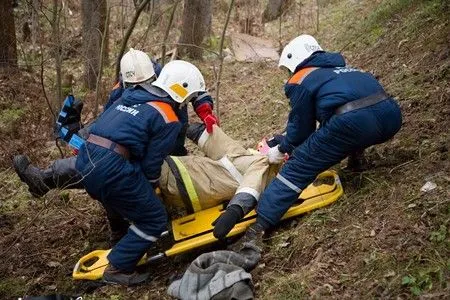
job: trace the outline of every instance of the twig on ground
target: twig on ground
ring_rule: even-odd
[[[390,174],[395,170],[407,165],[415,161],[413,160],[409,160],[411,161],[408,161],[399,165],[396,166],[389,171],[389,175]]]

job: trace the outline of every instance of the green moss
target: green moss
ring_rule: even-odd
[[[22,277],[17,277],[15,278],[10,278],[2,279],[2,281],[0,281],[0,298],[5,299],[9,299],[12,297],[18,297],[22,296],[26,289],[26,282],[24,278]]]
[[[14,172],[13,170],[8,170],[6,171],[0,172],[0,182],[2,182],[1,186],[4,199],[0,204],[0,213],[5,213],[24,210],[28,207],[28,203],[31,196],[27,190],[26,185],[21,182],[19,178]]]
[[[0,132],[9,133],[13,132],[16,128],[17,123],[25,113],[25,110],[21,108],[10,108],[0,111]]]

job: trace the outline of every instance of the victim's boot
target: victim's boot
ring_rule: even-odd
[[[56,188],[56,185],[53,179],[53,171],[51,168],[44,170],[33,166],[27,156],[23,155],[16,155],[13,160],[13,165],[16,172],[22,181],[28,185],[29,191],[34,197],[41,197],[45,195],[49,190]]]
[[[213,233],[214,237],[220,240],[225,238],[226,236],[233,228],[245,215],[243,210],[240,206],[235,204],[228,207],[225,212],[222,213],[212,224],[214,227]]]
[[[243,217],[247,214],[256,206],[257,200],[254,195],[246,192],[240,192],[234,195],[226,209],[213,223],[214,228],[213,235],[218,239],[224,239],[237,223],[241,221]]]

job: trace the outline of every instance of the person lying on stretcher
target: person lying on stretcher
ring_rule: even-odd
[[[212,133],[208,133],[203,123],[196,123],[190,125],[186,136],[196,143],[205,156],[168,156],[162,166],[161,176],[158,184],[164,202],[169,210],[191,213],[216,206],[230,200],[225,212],[214,223],[214,236],[219,239],[224,238],[237,222],[255,207],[261,193],[278,171],[279,165],[269,166],[268,157],[255,150],[247,150],[239,142],[234,140],[223,132],[221,128],[215,125]],[[23,181],[29,186],[31,191],[34,186],[32,183],[39,182],[46,185],[46,191],[56,188],[63,189],[78,189],[83,188],[81,175],[76,172],[75,168],[70,167],[75,161],[77,157],[71,157],[54,161],[50,167],[44,170],[32,165],[27,157],[21,155],[21,160],[25,162],[18,173]],[[107,215],[111,229],[111,244],[115,244],[128,231],[129,223],[117,214],[107,211]],[[283,136],[279,136],[268,141],[268,146],[273,147],[281,142]],[[43,172],[50,183],[40,179]]]
[[[180,208],[185,209],[187,213],[191,213],[210,208],[230,200],[225,212],[214,223],[214,236],[219,239],[224,238],[234,226],[238,222],[255,207],[261,193],[278,171],[279,165],[270,166],[267,156],[262,154],[257,151],[245,149],[239,142],[234,140],[223,132],[216,124],[212,133],[208,134],[203,124],[199,123],[188,126],[187,137],[196,143],[201,151],[205,154],[205,157],[197,156],[168,156],[163,165],[159,185],[166,206],[170,208]],[[281,136],[277,137],[269,141],[270,147],[280,143]]]

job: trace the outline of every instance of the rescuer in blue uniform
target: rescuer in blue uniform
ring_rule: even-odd
[[[212,132],[213,125],[220,122],[213,112],[213,98],[206,92],[198,93],[198,97],[193,97],[190,101],[196,113],[205,125],[208,133]],[[182,156],[187,155],[187,151],[185,147],[186,131],[189,124],[187,105],[185,105],[175,111],[182,125],[182,127],[175,146],[171,154],[174,156]],[[120,79],[111,92],[107,102],[104,107],[104,110],[108,109],[115,101],[119,99],[123,92],[124,86]],[[161,65],[152,59],[154,69],[157,77],[158,77],[161,71]]]
[[[83,176],[83,183],[88,193],[94,198],[100,201],[107,211],[115,214],[130,222],[129,230],[112,249],[108,256],[109,264],[104,273],[103,279],[107,282],[129,285],[140,283],[147,279],[148,273],[135,273],[135,266],[147,250],[167,228],[167,216],[163,205],[153,190],[158,184],[162,164],[165,157],[173,150],[181,125],[175,112],[175,107],[201,92],[205,91],[203,77],[196,67],[186,62],[173,61],[162,70],[161,75],[166,78],[165,82],[173,81],[169,88],[175,89],[181,96],[175,97],[170,93],[165,91],[166,86],[157,83],[151,60],[145,53],[132,49],[121,59],[121,68],[124,83],[134,86],[125,90],[120,98],[100,116],[92,127],[87,141],[80,149],[75,166]],[[175,64],[175,69],[169,66]]]
[[[400,107],[393,98],[387,94],[374,76],[369,73],[347,66],[341,54],[325,52],[314,38],[308,35],[301,35],[290,42],[282,52],[279,63],[280,67],[288,69],[292,75],[285,87],[285,93],[290,102],[291,109],[288,119],[286,136],[280,145],[270,149],[268,155],[269,163],[281,163],[288,155],[289,157],[279,173],[262,194],[257,207],[257,222],[248,230],[244,239],[251,240],[261,236],[264,230],[276,225],[283,215],[297,199],[302,190],[308,186],[318,175],[353,153],[361,151],[369,146],[385,142],[394,136],[400,129],[402,122]],[[316,120],[321,124],[316,131]]]

